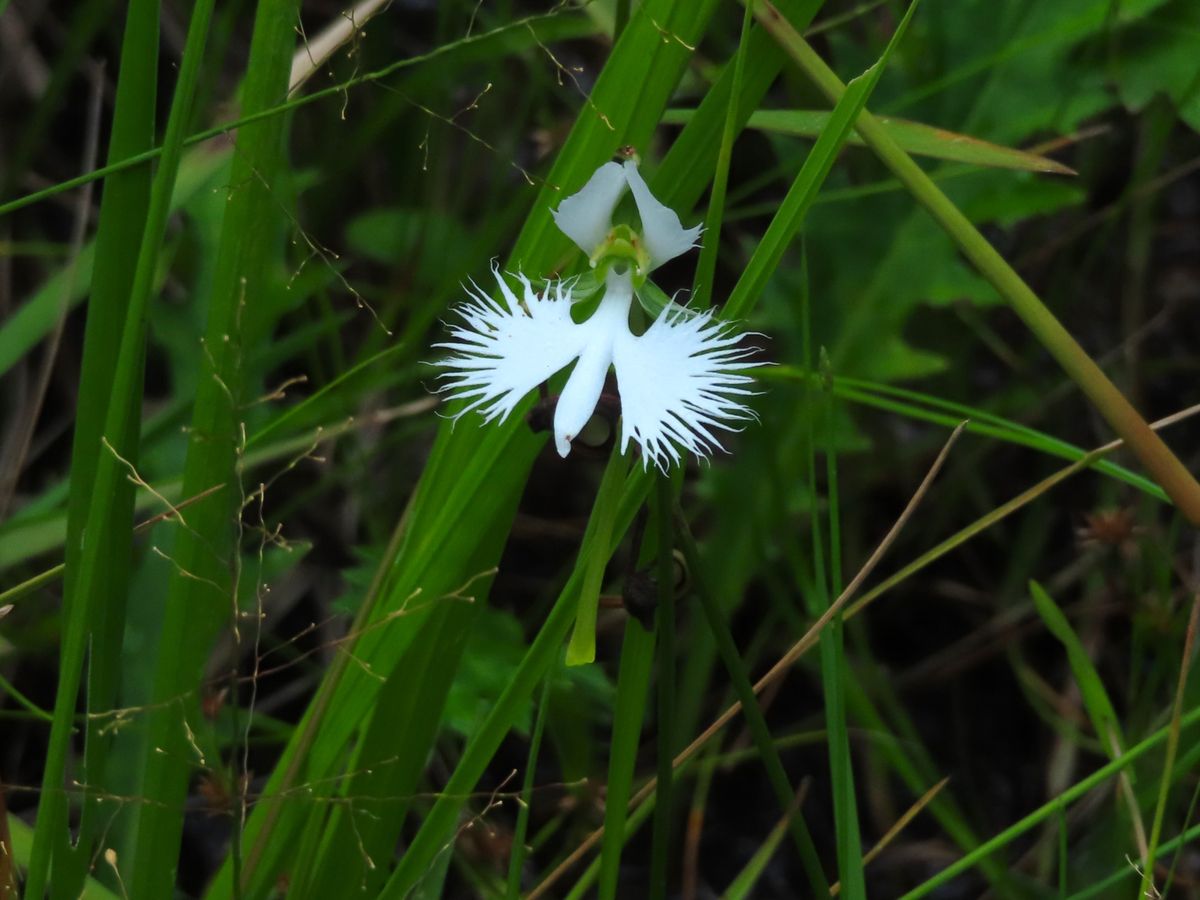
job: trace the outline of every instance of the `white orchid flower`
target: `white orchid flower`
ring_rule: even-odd
[[[701,228],[684,229],[676,213],[654,198],[632,160],[603,164],[578,193],[564,200],[553,214],[556,225],[588,255],[592,266],[604,276],[605,292],[596,312],[579,324],[571,318],[573,281],[558,281],[538,293],[524,275],[515,275],[524,287],[519,300],[496,267],[492,268],[504,303],[494,300],[472,283],[472,301],[455,308],[465,324],[451,326],[449,341],[437,344],[453,353],[446,359],[443,391],[466,402],[455,418],[477,409],[486,421],[504,420],[530,391],[575,361],[555,410],[553,425],[556,449],[563,458],[596,409],[610,365],[615,369],[621,412],[621,451],[625,453],[632,438],[641,448],[644,467],[652,463],[663,470],[682,459],[681,448],[703,458],[720,447],[713,430],[738,430],[738,424],[755,416],[740,399],[755,393],[745,386],[753,380],[742,372],[757,365],[746,360],[755,350],[738,347],[742,335],[707,311],[697,314],[669,304],[642,335],[632,334],[628,321],[635,288],[651,270],[694,247]],[[629,226],[612,224],[613,211],[627,188],[631,191],[643,226],[640,234]]]

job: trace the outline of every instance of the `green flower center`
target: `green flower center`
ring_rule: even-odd
[[[640,234],[629,225],[617,225],[612,228],[607,236],[591,255],[590,262],[598,277],[603,278],[609,267],[615,265],[631,267],[637,284],[643,282],[650,268],[650,258]]]

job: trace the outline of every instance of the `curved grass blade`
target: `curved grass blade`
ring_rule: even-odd
[[[618,895],[618,880],[622,850],[624,846],[627,814],[654,656],[655,634],[646,630],[633,616],[626,621],[618,680],[617,696],[611,740],[604,820],[605,829],[602,847],[598,896],[602,900],[614,900]]]
[[[996,144],[967,135],[905,119],[876,115],[876,121],[902,149],[913,155],[983,167],[1064,175],[1077,175],[1073,169],[1048,157],[1031,152]],[[745,126],[749,129],[810,139],[815,139],[828,124],[831,113],[827,111],[787,109],[783,110],[757,110],[750,114]],[[694,115],[694,110],[672,109],[665,112],[663,121],[672,124],[686,124]],[[865,146],[865,142],[855,129],[845,143],[854,146]]]
[[[979,864],[981,860],[1007,846],[1014,840],[1045,821],[1115,775],[1127,769],[1138,759],[1168,739],[1174,725],[1162,727],[1137,744],[1129,748],[1124,755],[1110,762],[1078,782],[1058,796],[1021,819],[901,897],[900,900],[914,900],[928,895],[960,874]],[[1178,723],[1180,730],[1200,722],[1200,707],[1181,717]]]
[[[894,49],[902,37],[917,6],[916,1],[910,5],[879,60],[853,81],[839,97],[829,119],[780,205],[723,309],[723,316],[740,319],[761,294],[768,280],[777,268],[785,250],[803,224],[804,219],[872,92],[877,84]],[[764,0],[755,0],[755,12],[768,28],[785,29],[787,33],[798,33],[775,8]]]

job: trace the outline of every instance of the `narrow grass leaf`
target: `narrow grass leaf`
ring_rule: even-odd
[[[671,842],[671,817],[673,810],[673,760],[675,752],[676,719],[675,710],[676,681],[675,672],[676,661],[675,570],[673,516],[673,485],[668,477],[660,475],[656,478],[654,512],[657,529],[657,557],[656,574],[658,601],[656,614],[657,652],[657,737],[656,741],[657,773],[656,795],[659,801],[654,817],[650,883],[650,900],[665,900],[669,879],[668,864]]]
[[[917,6],[915,2],[910,5],[879,60],[853,81],[839,97],[830,116],[738,281],[725,306],[723,315],[730,318],[741,318],[761,293],[795,235],[803,225],[804,219],[849,135],[859,114],[864,108],[880,78],[894,49],[900,41]],[[755,0],[755,13],[791,33],[795,31],[767,0]]]
[[[550,705],[551,678],[548,674],[543,681],[543,688],[533,731],[531,736],[516,825],[514,829],[505,894],[505,900],[519,900],[524,866],[527,850],[527,838],[533,790],[543,734]]]
[[[128,885],[133,896],[167,896],[172,888],[183,822],[178,815],[195,762],[204,762],[192,735],[205,732],[196,686],[202,683],[204,662],[222,625],[230,625],[239,640],[240,521],[243,502],[239,456],[245,442],[241,421],[242,385],[242,323],[254,314],[266,291],[282,249],[279,202],[274,195],[283,159],[284,120],[275,118],[239,130],[215,266],[183,480],[185,497],[219,484],[229,485],[189,509],[186,524],[176,528],[163,624],[156,651],[155,676],[141,754],[143,765],[138,793],[146,800],[137,807]],[[242,94],[244,108],[251,113],[271,107],[285,96],[295,37],[296,0],[264,0],[258,5]],[[192,16],[199,50],[212,12],[212,0],[199,0]],[[232,853],[237,860],[241,843],[235,828]]]
[[[110,402],[125,404],[126,433],[114,436],[117,451],[136,466],[138,456],[141,391],[124,396],[111,394],[120,357],[122,333],[138,257],[127,249],[138,245],[150,198],[151,172],[143,167],[114,175],[105,181],[95,241],[95,260],[88,303],[73,437],[65,548],[64,604],[68,612],[88,602],[78,597],[81,590],[91,592],[92,620],[85,625],[91,633],[87,696],[88,711],[96,714],[116,707],[131,559],[135,485],[131,479],[119,480],[117,490],[102,501],[108,505],[106,520],[94,540],[101,542],[94,582],[82,586],[78,579],[104,424]],[[151,147],[154,134],[158,51],[158,4],[152,0],[135,0],[128,9],[107,159],[109,163],[125,159]],[[95,793],[84,798],[72,866],[56,867],[52,896],[75,896],[96,852],[95,843],[103,820],[112,818],[119,808],[100,799],[115,794],[105,767],[112,736],[103,734],[99,718],[88,719],[80,781]],[[141,346],[132,364],[141,369]]]
[[[981,863],[981,861],[1014,841],[1112,777],[1125,770],[1144,755],[1168,739],[1173,724],[1156,731],[1140,742],[1132,746],[1121,756],[1092,773],[1021,819],[901,897],[901,900],[914,900],[928,895],[960,874]],[[1200,721],[1200,707],[1182,716],[1177,724],[1180,729],[1188,728]]]
[[[1124,744],[1118,716],[1095,666],[1064,613],[1039,583],[1031,579],[1029,589],[1036,609],[1050,633],[1062,643],[1067,652],[1069,665],[1081,694],[1082,700],[1094,730],[1110,757],[1119,754]]]
[[[615,900],[618,895],[621,853],[625,843],[626,822],[651,673],[653,668],[655,637],[653,632],[647,631],[633,616],[626,620],[619,672],[617,694],[610,748],[608,776],[605,798],[604,839],[602,846],[598,897],[602,900]]]
[[[109,499],[119,496],[120,482],[129,473],[118,457],[126,436],[137,431],[132,419],[140,406],[145,319],[154,284],[155,267],[165,228],[182,148],[182,142],[199,74],[212,6],[211,0],[200,0],[194,9],[168,121],[163,154],[153,182],[124,319],[117,366],[114,372],[104,427],[104,447],[93,448],[98,455],[93,493],[101,501],[90,503],[84,532],[98,536],[109,522]],[[79,563],[78,583],[85,589],[65,622],[59,677],[55,701],[55,720],[52,726],[26,889],[27,895],[41,898],[54,868],[73,864],[70,858],[51,859],[53,845],[62,852],[61,836],[66,824],[67,806],[64,782],[78,692],[89,635],[95,586],[105,565],[102,541],[86,542]]]
[[[679,543],[689,568],[704,615],[738,698],[763,764],[782,810],[786,814],[792,811],[794,793],[775,747],[752,685],[721,609],[709,592],[699,554],[681,509],[676,505],[676,528]],[[825,896],[828,892],[828,883],[809,830],[799,812],[789,818],[790,831],[799,853],[814,896]]]
[[[988,168],[997,168],[1074,176],[1074,170],[1046,156],[1000,145],[967,135],[904,119],[876,115],[878,123],[900,147],[910,154]],[[747,129],[812,139],[816,139],[829,123],[830,111],[785,109],[781,110],[755,110],[744,124]],[[664,123],[685,124],[694,116],[694,110],[672,109],[664,114]],[[845,142],[854,146],[865,146],[865,140],[853,130]]]
[[[793,809],[783,816],[757,848],[751,858],[730,884],[721,896],[723,900],[744,900],[753,896],[755,888],[778,849],[780,843],[788,832],[790,820],[798,808],[805,790],[803,786],[797,797]]]

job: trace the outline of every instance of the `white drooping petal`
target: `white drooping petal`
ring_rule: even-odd
[[[626,176],[618,162],[608,162],[598,168],[581,190],[562,201],[557,209],[550,212],[558,228],[569,237],[590,257],[605,239],[612,227],[613,212],[627,186]]]
[[[642,238],[650,258],[651,270],[695,247],[702,229],[701,224],[689,229],[684,229],[677,214],[654,197],[632,159],[623,164],[624,174],[635,200],[642,227]]]
[[[555,446],[560,456],[567,457],[572,442],[593,415],[602,391],[609,367],[613,361],[613,349],[616,342],[629,334],[628,319],[633,294],[632,274],[627,268],[620,272],[610,269],[606,276],[605,294],[597,311],[578,328],[586,333],[586,347],[571,374],[558,401],[554,418]]]
[[[611,361],[611,349],[588,346],[578,360],[557,402],[553,423],[555,444],[558,454],[564,458],[569,454],[572,442],[591,418],[597,406]]]
[[[574,323],[570,316],[571,302],[570,289],[560,282],[537,294],[524,276],[518,276],[524,287],[523,308],[496,268],[492,269],[505,304],[498,303],[473,284],[472,301],[454,308],[466,324],[450,327],[450,340],[435,345],[453,353],[438,364],[448,370],[439,376],[447,381],[440,389],[452,398],[468,401],[455,418],[477,408],[487,422],[499,417],[502,422],[526,394],[563,368],[584,351],[588,330]]]
[[[644,467],[651,463],[664,471],[682,459],[681,448],[702,458],[721,447],[713,430],[737,431],[739,423],[755,418],[751,410],[739,399],[756,393],[746,386],[753,380],[742,372],[758,365],[745,360],[756,351],[738,346],[742,336],[728,324],[713,319],[711,311],[690,316],[678,307],[668,306],[641,337],[626,331],[614,342],[613,359],[621,401],[621,448],[624,453],[631,439],[641,445]]]

